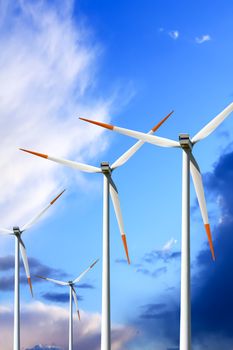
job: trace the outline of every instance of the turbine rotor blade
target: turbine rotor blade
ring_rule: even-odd
[[[42,215],[57,201],[57,199],[66,191],[64,190],[59,194],[45,207],[35,216],[27,223],[23,226],[21,232],[22,232],[28,229],[37,222]]]
[[[50,160],[55,162],[66,166],[72,168],[80,170],[85,172],[94,173],[100,173],[101,171],[101,169],[100,168],[85,164],[76,162],[77,161],[72,161],[60,158],[55,157],[40,153],[24,149],[20,148],[20,150],[37,156]]]
[[[31,294],[33,297],[33,292],[31,280],[29,267],[28,260],[26,252],[26,249],[24,244],[21,238],[22,237],[18,237],[20,249],[21,254],[25,270],[28,282],[30,288]]]
[[[203,139],[212,133],[228,116],[233,110],[233,103],[231,103],[220,113],[206,125],[193,137],[191,141],[193,144]]]
[[[15,233],[13,231],[8,229],[2,228],[0,228],[0,234],[2,234],[13,235]]]
[[[139,140],[129,149],[116,160],[111,166],[111,168],[112,170],[120,166],[121,166],[129,160],[141,147],[145,142],[141,140]],[[172,111],[164,118],[154,127],[146,134],[151,135],[156,131],[157,131],[160,126],[169,118],[174,111]]]
[[[96,260],[83,272],[74,280],[73,279],[73,284],[74,284],[78,283],[89,270],[93,268],[95,264],[100,260],[98,259]]]
[[[73,299],[75,303],[76,311],[78,315],[79,320],[81,319],[80,316],[80,314],[78,306],[78,300],[76,292],[74,288],[72,287],[71,286],[72,290],[72,293]]]
[[[130,264],[130,260],[129,256],[128,249],[124,227],[122,215],[118,193],[116,187],[116,186],[111,177],[112,176],[108,176],[109,179],[110,193],[114,209],[118,224],[122,239],[128,263]]]
[[[190,170],[194,185],[199,205],[206,232],[208,239],[211,252],[213,260],[215,260],[215,255],[214,250],[211,233],[208,216],[204,191],[201,173],[198,165],[193,155],[191,153],[190,158]]]
[[[70,284],[67,282],[65,282],[53,279],[40,276],[37,275],[36,277],[42,279],[52,282],[56,284],[64,286],[68,286]]]
[[[121,134],[129,136],[144,141],[142,142],[147,142],[158,146],[165,147],[180,147],[180,146],[179,142],[165,138],[160,137],[153,135],[148,135],[148,134],[128,129],[110,125],[108,124],[95,121],[83,118],[78,118],[80,119],[97,125],[117,132]]]

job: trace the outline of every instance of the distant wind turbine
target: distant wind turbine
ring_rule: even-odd
[[[215,260],[215,257],[205,199],[201,173],[198,165],[192,153],[192,149],[195,144],[209,135],[218,127],[233,110],[233,103],[231,103],[219,114],[204,127],[191,139],[188,134],[179,134],[179,142],[165,138],[163,138],[107,124],[96,121],[80,118],[81,119],[86,121],[134,138],[162,147],[174,147],[181,148],[183,152],[182,181],[182,244],[181,267],[181,300],[180,323],[180,350],[191,350],[191,315],[190,292],[190,171],[192,177],[203,220],[213,260]]]
[[[110,311],[110,264],[109,257],[110,259],[109,240],[109,191],[110,193],[120,232],[128,263],[130,263],[128,249],[120,205],[117,188],[112,178],[112,171],[121,166],[129,160],[139,149],[144,143],[143,141],[139,141],[129,149],[110,166],[108,162],[102,162],[100,167],[96,167],[74,161],[67,160],[44,154],[20,148],[20,150],[58,163],[72,168],[91,173],[103,173],[103,248],[102,283],[102,311],[101,350],[111,350],[111,334]],[[174,112],[172,111],[155,126],[149,131],[148,135],[153,134],[169,117]]]
[[[69,296],[70,294],[69,305],[70,305],[69,310],[69,350],[73,350],[73,299],[75,304],[77,313],[80,321],[80,314],[78,306],[78,301],[77,294],[75,289],[75,285],[80,282],[80,281],[83,277],[98,261],[99,260],[96,260],[83,272],[75,279],[73,281],[69,281],[65,282],[49,278],[47,278],[40,276],[36,276],[38,277],[45,280],[52,282],[56,284],[64,286],[68,286],[70,291]]]
[[[12,230],[7,229],[3,228],[0,228],[0,234],[15,235],[15,276],[14,299],[14,337],[13,350],[20,350],[20,292],[19,269],[19,250],[20,250],[26,274],[30,288],[31,293],[33,297],[32,286],[29,267],[28,260],[24,243],[21,236],[22,236],[23,232],[27,230],[33,226],[38,220],[55,202],[63,193],[66,190],[64,190],[56,197],[42,210],[27,223],[20,228],[18,226],[14,226]]]

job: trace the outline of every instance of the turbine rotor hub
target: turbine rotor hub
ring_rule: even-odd
[[[21,233],[20,228],[18,226],[14,226],[13,229],[14,234],[17,236],[19,236]]]
[[[108,162],[101,162],[101,169],[104,174],[111,174],[111,170],[110,166]]]
[[[190,139],[189,134],[180,134],[179,137],[179,141],[181,148],[188,150],[186,149],[192,150],[193,145]]]

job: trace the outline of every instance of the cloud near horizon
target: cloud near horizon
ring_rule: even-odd
[[[41,302],[34,302],[26,305],[22,305],[21,320],[21,345],[23,349],[38,350],[56,349],[68,350],[68,309],[60,307],[48,305]],[[81,321],[74,317],[74,349],[85,350],[98,350],[100,346],[100,336],[101,316],[97,313],[87,313],[80,309]],[[11,350],[12,346],[13,312],[12,308],[2,307],[0,309],[1,316],[0,321],[1,332],[0,337],[0,348],[6,350]],[[116,324],[112,326],[112,350],[122,350],[126,349],[126,344],[135,336],[135,330],[131,327]]]
[[[24,349],[27,350],[63,350],[60,347],[47,345],[42,345],[41,344],[34,346],[35,347]]]
[[[43,294],[42,293],[42,297],[46,300],[61,303],[67,303],[69,300],[69,293],[68,291],[65,293],[48,292]],[[83,297],[79,295],[77,295],[77,297],[79,301],[83,300]]]
[[[64,270],[51,267],[41,262],[38,259],[31,257],[28,258],[29,262],[30,270],[33,286],[36,283],[48,283],[42,279],[36,277],[38,276],[49,277],[61,280],[67,281],[69,276]],[[4,257],[0,257],[0,271],[2,272],[1,277],[0,290],[6,292],[14,290],[14,255],[8,255]],[[29,285],[25,273],[24,267],[22,261],[20,261],[20,273],[22,274],[20,279],[20,283],[24,285]],[[62,298],[65,300],[65,297],[60,296],[59,293],[56,297],[56,293],[53,295],[45,295],[44,297],[48,300],[58,301],[62,301]],[[94,285],[89,283],[81,283],[78,285],[78,289],[95,289]]]
[[[32,281],[32,283],[40,283],[44,281],[34,276],[53,276],[56,280],[56,278],[63,279],[67,279],[67,273],[60,269],[50,267],[42,263],[36,258],[28,257]],[[14,272],[13,274],[14,266],[14,255],[9,255],[4,257],[0,257],[0,271],[1,271],[7,274],[1,274],[1,278],[0,289],[2,291],[14,291]],[[20,280],[20,284],[28,285],[28,283],[25,272],[22,260],[20,263],[20,269],[22,273]],[[10,274],[11,270],[13,272]]]

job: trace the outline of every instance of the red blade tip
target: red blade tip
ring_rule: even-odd
[[[128,264],[130,264],[130,260],[128,252],[128,248],[126,239],[126,235],[124,234],[121,235],[125,251],[127,258]]]
[[[24,151],[24,152],[32,154],[46,159],[48,158],[48,155],[47,155],[40,153],[28,150],[21,148],[19,148],[19,150]]]
[[[153,133],[154,132],[159,129],[160,126],[172,115],[174,111],[171,111],[168,115],[159,122],[156,126],[152,128]]]
[[[50,204],[53,205],[56,201],[65,191],[65,189],[51,201]]]
[[[212,239],[211,230],[210,231],[210,226],[209,224],[205,224],[205,228],[208,239],[211,252],[212,256],[212,259],[215,261],[216,260],[214,250]]]
[[[113,130],[114,127],[112,125],[96,121],[90,120],[85,118],[81,118],[81,117],[78,119],[94,124],[108,129]]]
[[[33,297],[33,291],[32,286],[31,279],[32,278],[28,277],[28,284],[29,284],[32,297]]]

